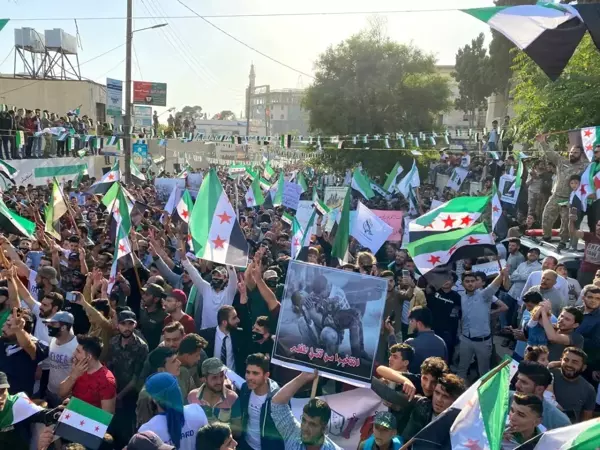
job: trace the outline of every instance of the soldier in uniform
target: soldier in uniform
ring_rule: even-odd
[[[552,234],[552,228],[559,214],[561,219],[560,232],[560,240],[559,249],[565,248],[569,240],[568,223],[568,208],[561,208],[560,203],[568,202],[570,194],[570,189],[569,180],[572,175],[580,175],[585,169],[588,163],[580,146],[573,146],[570,150],[568,159],[563,157],[547,144],[546,140],[546,136],[540,136],[538,139],[547,159],[556,166],[556,181],[553,192],[548,201],[544,209],[542,217],[543,240],[550,241]]]

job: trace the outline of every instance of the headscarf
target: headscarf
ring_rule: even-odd
[[[184,413],[183,398],[176,377],[171,374],[164,372],[160,372],[151,376],[146,380],[145,387],[147,392],[150,396],[165,412],[167,424],[167,428],[172,441],[176,448],[180,448],[181,432],[185,422]]]

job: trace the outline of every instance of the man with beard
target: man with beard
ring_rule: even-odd
[[[165,319],[168,315],[164,310],[162,301],[165,296],[164,288],[156,284],[148,284],[142,291],[142,295],[143,307],[140,313],[140,330],[148,345],[150,352],[157,347],[160,341]]]
[[[165,326],[174,322],[178,322],[182,324],[186,334],[196,332],[194,319],[190,316],[182,311],[185,307],[187,302],[187,296],[181,289],[173,289],[166,297],[164,304],[165,312],[168,314],[164,321]]]
[[[241,330],[238,328],[240,321],[236,311],[233,306],[225,305],[218,310],[217,317],[218,326],[201,330],[198,334],[207,341],[206,353],[209,358],[216,357],[220,359],[229,369],[237,373],[241,376],[245,373],[245,364],[244,337]]]
[[[49,349],[49,359],[48,390],[46,398],[50,407],[55,407],[62,403],[63,399],[59,395],[59,391],[60,383],[71,373],[73,355],[77,347],[77,341],[72,332],[72,327],[74,322],[74,318],[70,313],[63,311],[59,311],[50,318],[43,321],[48,326],[48,333],[51,338]]]
[[[236,393],[225,385],[227,367],[223,364],[219,358],[209,358],[201,364],[202,375],[205,381],[198,389],[194,389],[188,394],[187,398],[188,404],[199,404],[205,413],[209,423],[219,422],[231,424],[233,428],[239,428],[240,424],[240,412],[239,407],[234,407],[238,397]]]
[[[201,294],[203,298],[202,307],[202,312],[201,329],[205,329],[218,326],[217,320],[217,312],[221,306],[228,305],[232,305],[235,296],[237,292],[236,273],[234,268],[230,266],[226,268],[222,266],[215,267],[211,274],[211,283],[205,281],[197,270],[188,259],[185,253],[185,241],[182,241],[181,261],[184,268],[187,272],[192,280],[196,288]]]
[[[259,316],[253,323],[248,305],[249,296],[243,279],[238,284],[238,290],[240,293],[240,302],[237,308],[238,315],[240,320],[240,324],[248,344],[246,349],[248,354],[263,353],[268,355],[272,354],[274,343],[272,336],[271,330],[275,328],[269,316]],[[273,312],[275,317],[273,321],[276,322],[279,310]],[[272,291],[269,291],[273,297],[274,298]],[[278,303],[275,299],[277,305]]]
[[[343,450],[325,435],[331,415],[331,409],[325,401],[315,398],[310,399],[303,408],[301,422],[300,424],[292,413],[289,403],[292,398],[305,384],[313,381],[316,376],[316,371],[311,373],[304,372],[285,385],[273,396],[271,404],[271,416],[276,427],[284,442],[284,450],[302,450],[311,448],[323,450]]]
[[[48,357],[48,345],[38,340],[31,335],[33,327],[33,318],[29,311],[14,308],[2,328],[2,333],[0,341],[0,371],[6,373],[10,386],[9,393],[14,394],[24,391],[28,396],[32,396],[37,365]]]
[[[137,399],[136,383],[148,354],[148,346],[134,331],[137,324],[136,316],[132,311],[124,310],[119,313],[117,326],[119,333],[110,340],[108,356],[106,365],[115,377],[117,388],[117,395],[116,400],[118,405],[116,417],[113,421],[115,438],[126,442],[127,438],[133,433],[135,422],[135,411]]]
[[[595,390],[581,375],[586,370],[587,354],[582,350],[575,347],[568,347],[564,350],[560,364],[560,369],[553,369],[551,372],[554,378],[554,392],[556,399],[573,423],[583,422],[592,418],[595,406]]]
[[[582,174],[588,164],[587,158],[583,158],[583,149],[579,146],[574,146],[570,149],[568,161],[553,149],[546,142],[546,136],[542,135],[537,138],[547,159],[556,166],[556,181],[554,185],[554,191],[548,200],[543,212],[542,217],[543,240],[550,242],[552,234],[552,228],[559,215],[561,219],[559,249],[565,248],[569,241],[568,218],[568,208],[561,208],[560,203],[569,202],[570,190],[569,180],[572,175],[577,175]]]
[[[583,312],[583,318],[581,323],[577,330],[584,338],[584,344],[583,348],[588,355],[588,362],[589,370],[600,370],[600,289],[597,285],[591,286],[587,285],[583,290],[583,307],[578,308]]]
[[[583,313],[577,308],[573,306],[568,306],[563,309],[558,318],[556,328],[551,322],[547,314],[540,314],[541,323],[548,339],[549,361],[556,361],[560,360],[563,352],[566,347],[573,347],[582,348],[584,344],[584,338],[580,333],[575,331],[579,326],[583,320]],[[547,312],[552,307],[545,301],[540,304]]]

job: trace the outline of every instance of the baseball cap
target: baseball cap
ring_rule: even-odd
[[[266,280],[273,279],[273,278],[277,279],[278,277],[278,273],[273,270],[270,269],[270,270],[265,271],[263,275],[263,279]]]
[[[174,450],[175,447],[164,443],[157,434],[151,431],[143,431],[145,432],[140,432],[133,435],[130,440],[126,447],[129,450]]]
[[[177,289],[173,289],[169,294],[168,296],[174,298],[178,301],[182,303],[182,306],[184,309],[187,302],[187,296],[183,290]]]
[[[42,322],[47,323],[58,322],[73,325],[74,323],[74,316],[70,313],[66,311],[58,311],[55,315],[48,319],[43,319]]]
[[[202,376],[212,375],[216,375],[226,371],[227,368],[222,362],[219,358],[213,357],[207,359],[203,362],[201,367],[202,371]]]
[[[71,260],[79,260],[79,253],[77,252],[71,252],[69,255],[68,259]]]
[[[374,420],[374,424],[377,425],[382,426],[388,429],[397,429],[397,424],[396,419],[390,412],[386,411],[378,411],[375,415]]]
[[[43,267],[39,268],[38,272],[37,272],[40,277],[48,279],[52,285],[58,285],[59,283],[57,277],[57,271],[53,267],[45,266],[47,267]]]
[[[125,322],[130,321],[137,323],[137,319],[136,315],[133,311],[123,310],[125,311],[121,311],[118,315],[118,322],[121,323]]]
[[[154,283],[149,283],[141,290],[145,293],[151,294],[154,297],[164,298],[165,296],[165,292],[163,288],[159,285]]]
[[[8,381],[7,376],[4,372],[0,372],[0,389],[6,389],[10,388],[10,385]]]

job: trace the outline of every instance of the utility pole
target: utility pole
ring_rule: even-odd
[[[249,76],[249,84],[247,89],[246,104],[246,117],[247,121],[246,130],[246,136],[250,136],[250,125],[251,103],[251,97],[255,89],[255,73],[254,66],[255,65],[251,64],[251,68]]]
[[[124,135],[123,137],[125,164],[125,179],[128,184],[131,180],[131,125],[132,79],[132,39],[133,35],[132,24],[132,18],[133,0],[127,0],[126,38],[126,64],[125,87],[125,114],[123,122]]]

